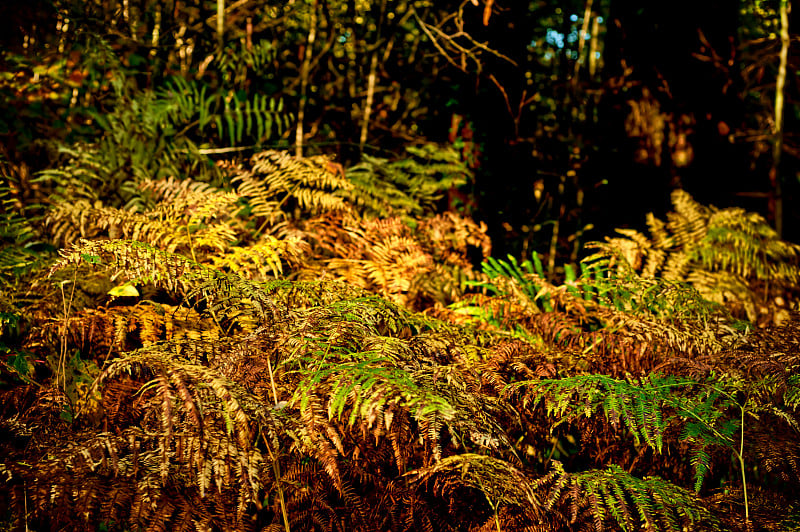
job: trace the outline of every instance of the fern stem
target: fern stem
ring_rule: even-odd
[[[745,514],[745,523],[749,531],[751,527],[749,516],[749,504],[747,491],[747,487],[745,465],[743,458],[744,442],[744,424],[745,408],[740,405],[741,415],[740,442],[739,452],[737,454],[740,467],[742,480],[743,498]]]
[[[498,511],[499,504],[494,503],[489,495],[484,488],[483,482],[479,478],[478,480],[481,491],[484,495],[493,512],[493,516],[497,532],[502,532]]]
[[[279,403],[274,379],[273,370],[271,366],[271,361],[269,357],[267,357],[267,362],[270,379],[271,386],[272,390],[274,403],[277,408]]]
[[[276,485],[280,502],[282,515],[284,523],[285,532],[291,532],[288,516],[288,511],[286,506],[285,497],[281,484],[281,474],[279,462],[272,450],[270,445],[263,433],[261,435],[271,459],[276,481]]]
[[[195,253],[192,239],[188,223],[186,226],[186,230],[189,244],[189,247],[193,261],[196,263],[198,262]]]
[[[747,492],[746,467],[743,455],[744,451],[744,423],[746,410],[745,405],[740,405],[731,394],[729,394],[723,390],[711,385],[704,383],[697,383],[730,398],[737,405],[740,410],[740,426],[739,435],[740,439],[738,452],[735,448],[731,449],[739,464],[742,479],[743,501],[745,513],[745,523],[750,530],[749,509],[749,501]],[[722,440],[728,439],[712,426],[705,422],[698,416],[694,412],[687,410],[686,413],[691,415],[708,427],[714,434]]]
[[[69,316],[74,298],[74,295],[77,282],[77,269],[75,269],[72,282],[72,287],[69,299],[68,301],[65,297],[63,286],[66,281],[62,282],[60,287],[61,291],[64,313],[64,322],[61,331],[60,354],[56,377],[56,387],[60,378],[63,383],[63,390],[66,394],[66,367],[67,345],[67,334],[69,326]]]

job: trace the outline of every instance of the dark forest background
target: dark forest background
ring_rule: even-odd
[[[58,163],[57,143],[91,139],[104,133],[98,115],[111,112],[135,91],[161,90],[172,76],[183,76],[210,93],[243,102],[257,94],[281,103],[287,127],[230,139],[192,130],[193,140],[202,148],[241,148],[241,155],[262,147],[289,148],[308,155],[329,154],[345,167],[358,163],[362,154],[389,158],[402,154],[404,146],[432,142],[455,145],[475,172],[470,184],[450,192],[450,205],[488,223],[497,254],[555,251],[574,260],[579,245],[622,226],[640,227],[647,212],[664,215],[672,188],[683,188],[703,203],[742,207],[764,214],[786,239],[798,240],[797,56],[792,47],[795,15],[788,9],[789,42],[783,93],[783,126],[776,127],[776,91],[781,55],[781,4],[777,1],[639,2],[615,0],[508,2],[311,1],[299,2],[74,1],[5,2],[0,9],[3,78],[0,135],[8,159],[28,162],[35,172]]]

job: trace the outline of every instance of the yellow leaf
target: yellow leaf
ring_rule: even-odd
[[[125,284],[117,286],[111,289],[108,293],[109,295],[121,297],[134,297],[140,295],[136,287],[129,283],[125,283]]]

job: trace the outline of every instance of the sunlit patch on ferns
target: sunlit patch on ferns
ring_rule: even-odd
[[[352,185],[337,170],[337,166],[325,157],[297,158],[286,152],[268,150],[255,154],[250,161],[250,168],[228,164],[223,166],[234,174],[232,183],[237,184],[239,194],[250,203],[252,213],[273,223],[295,209],[312,214],[333,210],[346,210],[347,206],[343,199],[336,194],[337,191],[350,189]]]
[[[545,279],[541,261],[535,253],[531,259],[520,263],[513,257],[503,260],[489,258],[483,265],[483,280],[466,283],[484,292],[466,296],[451,307],[452,311],[463,316],[471,316],[473,320],[510,333],[519,338],[529,341],[539,338],[569,350],[572,364],[618,375],[628,372],[639,373],[652,367],[660,361],[678,354],[719,352],[725,344],[725,335],[733,333],[736,324],[721,306],[706,301],[688,284],[657,279],[645,279],[629,269],[610,267],[607,260],[595,258],[590,262],[580,264],[582,271],[579,277],[569,265],[565,266],[566,278],[563,284],[555,285]]]
[[[66,244],[74,242],[80,237],[95,238],[101,235],[113,238],[126,238],[149,243],[169,251],[181,251],[189,254],[204,251],[223,251],[229,248],[236,238],[236,219],[238,196],[229,192],[224,192],[202,183],[168,179],[157,181],[145,181],[141,187],[142,191],[151,191],[158,203],[143,212],[103,206],[96,206],[84,201],[57,203],[49,213],[46,220],[56,241]]]
[[[762,217],[739,208],[719,209],[700,205],[682,190],[676,190],[671,197],[676,211],[668,213],[666,223],[649,214],[647,221],[651,237],[630,229],[619,230],[623,237],[607,238],[605,243],[593,245],[600,250],[597,256],[605,256],[620,265],[622,261],[648,279],[658,275],[669,281],[684,281],[690,283],[708,300],[729,305],[735,311],[754,321],[759,320],[759,302],[765,298],[785,295],[796,287],[800,278],[800,246],[780,240]]]

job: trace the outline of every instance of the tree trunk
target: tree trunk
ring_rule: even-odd
[[[307,43],[303,55],[303,62],[301,70],[301,81],[295,137],[295,155],[302,158],[303,152],[303,124],[307,95],[311,61],[313,51],[313,47],[316,39],[317,23],[317,12],[318,0],[314,0],[311,10]]]
[[[772,164],[769,175],[772,188],[770,202],[770,209],[774,219],[775,229],[780,238],[783,233],[783,212],[782,179],[780,172],[780,165],[783,148],[784,96],[788,55],[788,51],[790,43],[788,14],[791,10],[790,0],[781,0],[780,7],[780,31],[781,47],[779,55],[779,68],[776,82],[775,111],[773,131]]]

